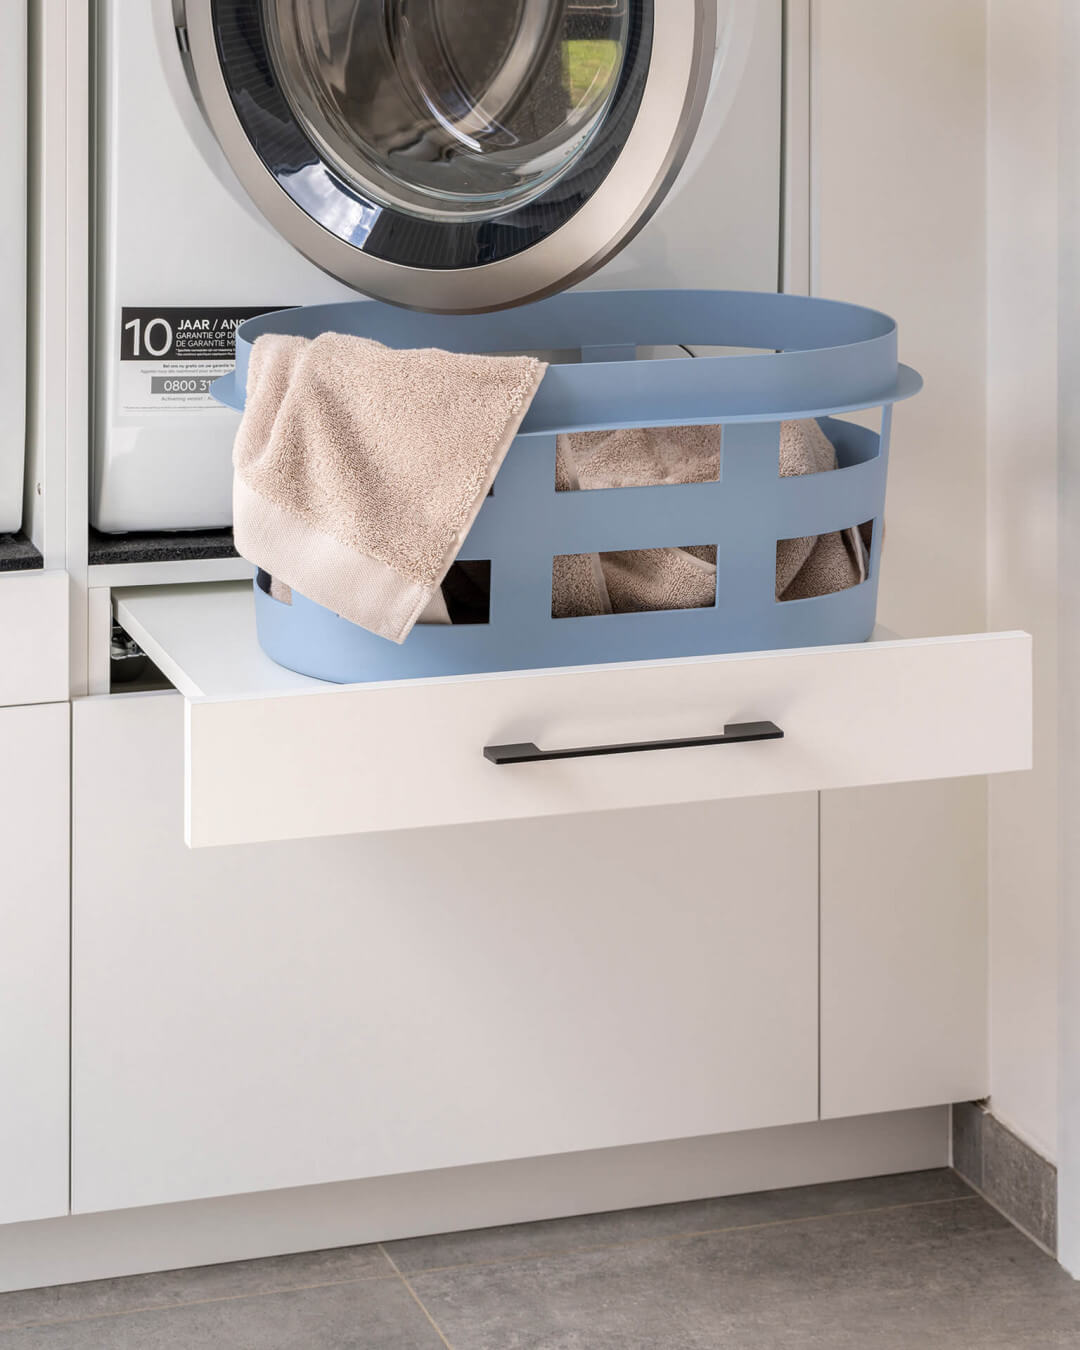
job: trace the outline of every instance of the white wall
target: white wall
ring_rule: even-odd
[[[815,293],[880,307],[898,320],[902,359],[922,371],[926,382],[922,395],[897,409],[891,456],[879,611],[882,622],[904,635],[920,636],[979,631],[985,627],[986,593],[986,173],[986,0],[912,0],[889,6],[860,0],[813,0],[812,7],[812,274]],[[934,908],[936,889],[955,917],[960,886],[972,897],[963,941],[986,950],[987,786],[982,778],[827,794],[823,801],[823,828],[844,841],[846,872],[875,888],[874,904],[893,907],[899,924]],[[905,847],[924,869],[923,894],[911,895],[912,872],[886,863]],[[988,1063],[972,1068],[973,1095],[982,1095],[990,1083]],[[927,971],[941,955],[927,950]],[[969,986],[959,998],[982,997]]]
[[[1080,680],[1080,378],[1080,227],[1080,9],[1073,0],[1061,0],[1059,163],[1059,391],[1059,537],[1061,624],[1059,633],[1061,686],[1059,699],[1062,898],[1060,922],[1060,1078],[1061,1100],[1058,1158],[1059,1258],[1067,1270],[1080,1277],[1080,988],[1080,834],[1074,823],[1080,813]]]
[[[989,0],[988,69],[988,616],[990,628],[1029,630],[1035,637],[1035,768],[1032,774],[998,777],[990,784],[990,997],[992,1110],[997,1117],[1047,1157],[1057,1155],[1057,607],[1057,474],[1058,104],[1059,0]]]

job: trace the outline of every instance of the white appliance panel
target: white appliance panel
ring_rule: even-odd
[[[5,133],[0,139],[0,181],[5,186],[0,198],[0,237],[4,242],[0,257],[0,403],[4,410],[0,433],[0,534],[19,531],[22,517],[25,455],[26,357],[27,62],[27,0],[6,0],[0,8],[0,111]]]
[[[584,286],[589,289],[731,289],[776,291],[779,287],[781,218],[782,58],[783,26],[780,0],[745,0],[733,7],[732,52],[703,117],[696,143],[675,186],[644,230]],[[733,93],[728,80],[739,80]]]
[[[231,522],[231,446],[237,419],[205,393],[192,396],[151,393],[155,361],[119,360],[125,309],[186,309],[193,317],[207,309],[270,308],[356,297],[282,242],[240,189],[199,112],[184,75],[168,0],[133,5],[124,0],[108,0],[100,7],[97,161],[99,240],[97,302],[97,405],[91,523],[104,531],[223,527]],[[208,363],[176,362],[175,375],[207,379],[214,367]]]
[[[231,447],[237,416],[216,406],[205,387],[214,373],[228,368],[229,322],[244,311],[358,298],[355,292],[318,269],[275,232],[242,189],[200,111],[184,70],[169,0],[132,5],[125,0],[106,0],[99,6],[97,144],[98,215],[96,412],[91,524],[107,532],[225,527],[231,521]],[[585,284],[606,287],[725,287],[774,290],[777,284],[780,218],[781,16],[780,0],[737,0],[729,6],[736,50],[728,67],[743,74],[734,92],[722,81],[705,113],[698,144],[670,198],[628,248]],[[223,345],[209,359],[190,360],[190,346],[209,327]]]

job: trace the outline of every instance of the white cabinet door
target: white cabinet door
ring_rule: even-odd
[[[68,1212],[69,867],[69,704],[0,709],[0,874],[0,1223],[52,1217]]]
[[[978,778],[890,786],[821,794],[821,1106],[823,1118],[843,1117],[976,1099],[989,1093],[987,984],[988,950],[986,783]]]
[[[69,621],[69,578],[65,571],[30,571],[0,575],[0,706],[65,701],[69,698],[69,668],[68,645]]]
[[[82,1212],[807,1121],[817,1116],[817,800],[813,794],[313,841],[187,850],[183,837],[184,700],[169,693],[83,700],[74,707],[73,1209]]]

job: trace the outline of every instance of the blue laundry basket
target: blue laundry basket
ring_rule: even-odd
[[[279,602],[257,583],[254,590],[260,644],[275,662],[306,675],[347,683],[694,656],[864,641],[874,628],[892,405],[921,389],[921,377],[898,362],[896,324],[880,313],[857,306],[797,296],[733,292],[576,292],[498,314],[432,317],[366,301],[281,311],[255,318],[237,329],[235,371],[213,386],[221,403],[242,410],[251,345],[264,332],[315,336],[328,331],[365,336],[396,348],[435,347],[462,352],[581,351],[581,363],[552,364],[458,558],[491,561],[488,623],[416,627],[401,646],[379,638],[293,592],[292,605]],[[552,618],[553,558],[562,555],[706,544],[717,546],[716,607],[574,618]],[[722,478],[717,482],[556,493],[555,438],[562,432],[722,423]],[[873,524],[867,580],[849,589],[820,597],[781,602],[774,595],[778,542]],[[837,449],[838,470],[800,477],[779,476],[779,437],[783,421],[815,417]],[[634,359],[640,348],[723,348],[727,354],[684,359]],[[835,418],[838,413],[881,409],[881,433]]]

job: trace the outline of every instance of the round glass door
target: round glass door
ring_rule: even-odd
[[[717,0],[662,0],[662,24],[657,0],[184,0],[194,78],[205,113],[241,182],[281,234],[326,270],[372,296],[431,310],[484,310],[539,297],[587,275],[631,236],[664,193],[689,144],[705,101],[715,45]]]
[[[386,205],[437,219],[483,219],[533,200],[574,166],[603,127],[622,78],[634,29],[628,0],[267,0],[265,14],[272,58],[282,89],[303,129],[345,179]]]

